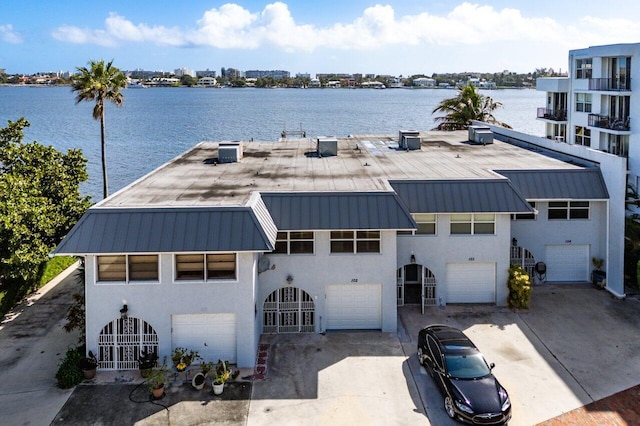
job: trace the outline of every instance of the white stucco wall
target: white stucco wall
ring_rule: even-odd
[[[397,262],[399,267],[408,263],[412,252],[416,255],[416,263],[431,270],[435,276],[437,281],[436,295],[439,304],[446,304],[447,284],[446,267],[447,263],[464,263],[468,262],[496,264],[496,304],[504,307],[507,303],[508,290],[506,285],[510,263],[510,243],[511,239],[510,220],[510,214],[496,214],[496,220],[495,235],[450,235],[450,214],[438,214],[437,219],[437,235],[398,236],[398,249]]]
[[[174,281],[174,254],[160,254],[159,262],[160,278],[158,283],[96,283],[96,256],[90,255],[85,259],[86,281],[86,297],[87,349],[96,351],[98,335],[104,326],[120,316],[120,311],[125,299],[128,306],[128,316],[139,318],[149,323],[155,330],[158,335],[160,362],[166,355],[168,359],[173,348],[171,331],[173,314],[197,314],[236,313],[237,351],[237,367],[254,367],[258,340],[248,337],[256,334],[256,324],[254,306],[255,279],[256,273],[253,253],[237,253],[237,280],[231,281],[224,280],[203,282]]]
[[[264,301],[273,291],[290,285],[302,289],[312,296],[315,303],[316,321],[315,326],[317,332],[323,331],[326,323],[326,285],[359,283],[363,284],[382,284],[382,331],[395,332],[397,327],[396,274],[396,231],[381,231],[381,253],[345,254],[330,254],[330,231],[315,231],[315,255],[305,254],[290,255],[267,253],[273,269],[263,272],[259,276],[258,307],[259,326],[262,327],[262,310]],[[288,284],[286,279],[290,274],[293,278],[292,284]]]
[[[624,241],[625,219],[625,200],[627,176],[625,158],[606,153],[586,147],[555,142],[544,138],[530,135],[481,122],[476,122],[472,124],[488,125],[494,133],[502,135],[508,139],[514,139],[523,141],[531,146],[541,147],[550,151],[564,154],[589,161],[599,166],[609,194],[608,213],[608,224],[602,224],[607,234],[607,252],[605,258],[605,269],[607,273],[607,290],[617,297],[624,297]]]

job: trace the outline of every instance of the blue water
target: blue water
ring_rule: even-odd
[[[124,90],[125,102],[121,108],[108,104],[106,110],[107,161],[111,194],[201,141],[240,140],[277,140],[283,130],[305,130],[308,137],[323,136],[346,136],[350,134],[396,134],[399,129],[429,130],[435,126],[431,112],[441,100],[455,96],[456,90],[360,89],[230,89],[153,88],[145,90],[135,89]],[[80,188],[96,201],[101,199],[100,133],[99,122],[92,119],[92,103],[83,103],[76,105],[74,95],[68,87],[0,87],[0,127],[5,127],[8,121],[24,117],[32,124],[25,132],[25,141],[35,141],[61,149],[81,148],[88,160],[89,181]],[[504,105],[495,114],[496,118],[509,124],[517,130],[536,135],[544,135],[544,125],[535,119],[537,107],[544,106],[545,94],[534,90],[497,90],[482,92]]]

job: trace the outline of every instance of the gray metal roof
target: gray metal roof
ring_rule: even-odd
[[[391,180],[390,184],[412,213],[521,213],[533,211],[528,203],[511,184],[507,179],[485,179],[473,180],[461,179],[459,180]]]
[[[508,178],[524,197],[529,200],[540,199],[557,199],[602,200],[610,198],[600,170],[596,167],[588,169],[556,169],[524,170],[496,170],[496,172]]]
[[[116,209],[92,208],[88,210],[55,250],[53,254],[132,253],[190,252],[213,251],[269,251],[273,249],[273,244],[263,230],[253,210],[248,207],[219,207],[215,208],[144,208]]]
[[[417,225],[394,192],[378,192],[324,192],[262,193],[262,198],[278,228],[282,230],[316,230],[331,229],[335,230],[368,229],[416,229]]]

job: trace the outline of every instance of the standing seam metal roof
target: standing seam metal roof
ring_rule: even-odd
[[[508,178],[526,199],[532,200],[537,199],[554,199],[601,200],[608,199],[609,195],[603,178],[600,169],[595,168],[587,169],[508,170],[496,170],[496,172]]]
[[[473,180],[462,179],[458,180],[390,180],[390,184],[412,213],[516,213],[533,212],[532,208],[525,199],[513,186],[507,179],[487,179]]]
[[[90,208],[55,250],[53,254],[128,253],[141,253],[221,251],[269,251],[273,249],[273,243],[263,229],[254,211],[249,207],[234,207],[192,208],[136,208],[130,209]]]
[[[287,193],[262,193],[262,198],[279,230],[315,230],[390,229],[416,229],[417,225],[406,208],[396,194],[392,192],[289,192]]]

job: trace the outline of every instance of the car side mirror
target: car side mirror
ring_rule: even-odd
[[[489,367],[491,371],[494,367],[495,369],[495,363],[491,363],[489,366]]]

